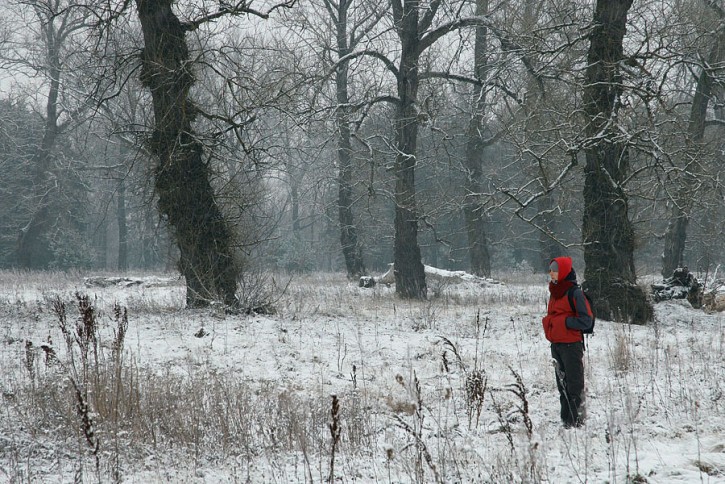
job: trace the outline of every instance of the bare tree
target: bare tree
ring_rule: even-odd
[[[634,247],[634,232],[629,216],[628,198],[623,186],[629,167],[630,155],[626,140],[620,138],[617,126],[617,114],[622,102],[622,87],[620,65],[623,59],[623,45],[627,24],[627,15],[633,0],[597,0],[591,33],[584,90],[584,108],[587,118],[586,132],[589,140],[585,150],[586,159],[585,174],[583,232],[586,287],[594,296],[597,314],[602,318],[612,320],[618,317],[641,325],[652,318],[653,312],[642,289],[637,286],[633,255]]]
[[[0,171],[4,174],[0,178],[0,244],[0,267],[12,267],[16,262],[17,234],[17,227],[27,223],[26,199],[19,195],[32,189],[33,181],[28,169],[33,158],[32,150],[27,148],[34,146],[42,134],[43,126],[41,120],[37,119],[22,102],[15,102],[3,98],[0,102]]]
[[[350,62],[347,57],[376,25],[385,11],[376,3],[347,0],[324,0],[324,5],[334,24],[337,57],[342,60],[336,63],[335,88],[337,105],[336,109],[338,170],[338,215],[340,227],[340,240],[348,278],[355,279],[366,272],[353,211],[353,178],[354,168],[351,125],[351,118],[352,109],[349,88]],[[359,14],[351,18],[351,13]]]
[[[187,289],[186,302],[189,307],[206,306],[212,299],[219,299],[229,306],[237,306],[236,288],[239,265],[234,253],[233,231],[218,204],[210,180],[209,167],[204,158],[204,146],[192,125],[199,111],[191,98],[190,91],[194,83],[193,65],[186,39],[187,32],[198,29],[201,25],[228,15],[254,14],[264,18],[268,15],[255,11],[245,1],[220,5],[219,9],[182,23],[172,9],[173,0],[135,0],[144,40],[141,79],[152,95],[154,112],[154,128],[149,140],[149,150],[159,159],[155,171],[155,186],[159,199],[159,210],[173,229],[180,252],[179,268],[186,281]]]
[[[395,212],[394,269],[397,294],[405,298],[427,299],[427,289],[418,238],[418,212],[416,199],[415,174],[418,128],[418,112],[416,106],[419,83],[419,59],[424,49],[431,42],[422,43],[423,36],[430,26],[441,2],[434,2],[421,20],[420,15],[419,0],[392,0],[394,20],[401,47],[399,66],[393,68],[396,75],[398,100],[395,118],[396,140],[397,152],[394,165],[395,183],[394,195],[395,199]]]
[[[483,191],[483,181],[482,158],[486,142],[484,135],[485,130],[484,117],[487,101],[487,86],[482,83],[475,87],[473,94],[474,98],[474,111],[468,125],[466,147],[464,161],[464,186],[465,196],[463,210],[466,226],[471,272],[476,275],[487,277],[491,275],[491,267],[490,256],[487,244],[484,208],[478,199]],[[490,68],[487,55],[488,43],[488,28],[484,25],[475,27],[474,60],[474,77],[483,80],[487,78]],[[476,0],[476,16],[485,16],[488,12],[489,4],[488,0]]]
[[[136,4],[144,38],[142,82],[151,92],[153,99],[155,123],[149,149],[159,160],[155,173],[155,184],[159,197],[159,208],[174,229],[180,251],[179,269],[186,279],[187,289],[186,301],[188,307],[200,307],[219,297],[225,304],[236,306],[236,281],[237,271],[232,248],[231,232],[218,207],[209,180],[209,173],[203,159],[203,146],[193,131],[192,124],[196,111],[188,93],[194,81],[185,36],[187,29],[172,11],[170,0],[154,1],[137,0]]]
[[[68,99],[64,97],[64,78],[72,68],[71,56],[76,47],[70,48],[69,44],[82,41],[78,34],[89,26],[83,13],[74,2],[66,0],[24,0],[16,3],[17,7],[33,14],[41,47],[36,60],[26,56],[35,49],[31,44],[22,49],[6,53],[5,61],[21,70],[39,72],[47,89],[42,139],[34,151],[30,164],[33,181],[31,197],[32,208],[27,221],[18,234],[16,249],[16,263],[23,268],[34,269],[47,268],[53,259],[50,232],[56,224],[57,214],[54,210],[58,205],[61,184],[57,181],[59,172],[54,169],[54,156],[58,139],[76,120],[81,110],[87,107],[82,103],[78,106],[68,106]]]
[[[539,225],[543,230],[538,230],[538,255],[533,262],[535,269],[548,270],[550,259],[563,252],[562,233],[557,229],[559,224],[563,225],[557,213],[558,201],[555,197],[561,194],[562,186],[555,191],[545,191],[537,201],[537,211],[541,221]],[[561,109],[544,108],[547,99],[543,80],[544,76],[537,72],[538,65],[534,62],[535,54],[529,54],[526,62],[527,72],[527,86],[526,90],[528,98],[522,108],[526,119],[525,130],[532,139],[537,139],[539,144],[545,132],[550,130],[552,121],[558,122],[544,113],[561,113]],[[523,24],[521,29],[524,37],[536,29],[539,15],[545,10],[549,16],[557,17],[557,12],[546,9],[545,5],[534,0],[525,0],[523,11]],[[561,165],[566,154],[552,154],[548,155],[554,159],[545,164],[535,164],[539,176],[552,166]],[[559,97],[549,102],[549,105],[555,105]],[[544,173],[544,178],[548,178],[550,174]],[[576,50],[570,45],[570,52]],[[524,146],[525,151],[531,146]],[[560,29],[564,35],[565,29]]]
[[[394,196],[395,200],[395,223],[394,258],[396,293],[404,298],[427,299],[427,288],[418,237],[418,227],[419,217],[416,197],[415,174],[419,121],[418,93],[421,77],[420,67],[422,54],[448,33],[464,28],[490,24],[484,17],[461,17],[433,26],[442,4],[441,0],[433,0],[423,9],[419,0],[392,0],[392,8],[395,31],[400,42],[400,56],[397,66],[385,58],[386,67],[395,75],[397,90],[395,120],[396,140],[395,144],[396,154],[393,170],[395,178]]]
[[[487,197],[488,211],[496,216],[514,217],[523,221],[509,220],[506,244],[520,238],[519,254],[527,253],[534,269],[541,270],[547,266],[550,258],[580,244],[579,222],[571,217],[581,188],[576,171],[575,144],[571,141],[580,131],[576,104],[577,90],[581,85],[578,67],[585,52],[581,26],[583,12],[566,2],[553,4],[531,0],[522,0],[517,9],[502,8],[503,4],[491,4],[496,20],[488,30],[500,45],[499,62],[488,60],[488,69],[498,70],[488,82],[495,87],[489,92],[500,95],[487,98],[488,118],[495,118],[499,132],[490,134],[490,139],[498,151],[506,153],[503,163],[493,163],[496,167],[489,175],[489,185],[506,198]]]
[[[673,200],[669,223],[665,233],[662,260],[662,277],[670,277],[674,270],[684,264],[684,255],[687,237],[687,228],[698,191],[694,188],[700,183],[702,177],[707,170],[703,170],[703,158],[713,157],[705,151],[703,144],[707,122],[707,112],[716,91],[716,85],[721,77],[725,60],[725,12],[715,1],[705,0],[705,2],[717,20],[717,26],[714,30],[715,35],[711,42],[711,48],[699,69],[699,74],[695,74],[695,90],[693,95],[687,132],[687,150],[684,154],[687,160],[678,177],[680,186]]]

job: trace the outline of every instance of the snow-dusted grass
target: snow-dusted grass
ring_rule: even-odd
[[[317,274],[292,278],[268,277],[268,285],[287,288],[275,301],[277,314],[269,316],[232,316],[218,309],[183,310],[183,286],[84,287],[82,274],[2,272],[0,282],[0,391],[0,482],[341,482],[725,482],[725,407],[724,316],[693,310],[685,300],[656,305],[656,321],[647,327],[600,321],[585,353],[589,415],[584,428],[564,431],[558,420],[558,399],[548,348],[540,324],[547,296],[543,275],[513,274],[505,284],[431,284],[431,298],[423,303],[399,300],[389,286],[361,289],[340,274]],[[86,295],[95,311],[95,328],[84,358],[79,335],[65,341],[55,303],[65,303],[68,327],[74,328],[79,314],[76,293]],[[123,319],[114,309],[116,302],[128,315],[121,351],[116,352]],[[53,347],[55,360],[41,346]]]

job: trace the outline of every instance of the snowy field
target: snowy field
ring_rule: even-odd
[[[359,288],[339,274],[318,274],[277,280],[276,315],[228,315],[219,309],[183,310],[184,289],[180,279],[163,275],[136,285],[84,286],[82,274],[21,274],[3,271],[0,281],[0,412],[0,483],[122,482],[127,483],[481,483],[538,482],[561,483],[725,483],[725,314],[696,311],[684,300],[656,304],[656,321],[647,327],[599,320],[585,354],[588,420],[583,428],[566,430],[560,425],[554,375],[541,325],[547,297],[545,275],[519,274],[502,284],[432,283],[429,302],[403,302],[390,287]],[[77,294],[88,297],[83,320]]]

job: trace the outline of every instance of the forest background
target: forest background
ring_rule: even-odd
[[[423,264],[487,277],[516,268],[540,271],[552,255],[571,254],[595,296],[600,316],[646,322],[653,312],[636,286],[636,275],[659,272],[667,277],[677,265],[711,275],[725,255],[722,128],[724,14],[721,2],[711,0],[618,2],[546,1],[392,1],[312,0],[301,2],[195,1],[15,0],[3,3],[0,43],[0,164],[3,174],[0,184],[0,267],[26,269],[179,270],[187,282],[187,304],[195,308],[216,299],[238,306],[240,280],[263,271],[343,271],[352,279],[396,265],[396,293],[405,298],[427,298]]]
[[[44,482],[566,482],[723,482],[723,319],[678,300],[652,305],[646,286],[684,264],[709,284],[718,277],[725,253],[723,173],[725,10],[718,0],[288,0],[5,0],[0,5],[0,307],[3,414],[0,419],[0,480]],[[554,379],[539,322],[547,299],[546,281],[533,278],[553,255],[569,254],[594,301],[598,320],[586,361],[590,416],[584,428],[568,432],[559,426]],[[359,276],[387,271],[392,262],[394,284],[360,289]],[[430,267],[470,272],[475,282],[433,279]]]

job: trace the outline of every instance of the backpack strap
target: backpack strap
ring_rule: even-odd
[[[566,293],[570,307],[575,313],[577,312],[576,305],[575,307],[573,292],[575,289],[581,287],[577,285],[574,285],[568,289]]]
[[[576,314],[574,315],[578,314],[576,306],[574,302],[574,298],[573,293],[574,290],[581,287],[578,285],[574,285],[568,289],[566,293],[569,304],[572,310]],[[582,336],[582,342],[585,352],[587,349],[587,345],[586,343],[588,335],[585,335],[583,331],[580,331]]]

